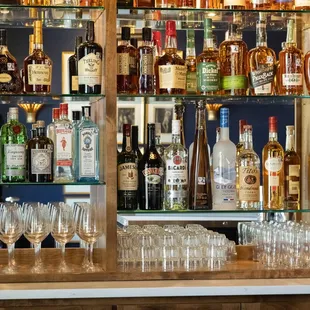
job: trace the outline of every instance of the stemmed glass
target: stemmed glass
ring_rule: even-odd
[[[52,209],[52,224],[51,233],[54,239],[60,244],[62,256],[60,266],[58,270],[60,272],[67,272],[71,270],[67,265],[65,259],[65,246],[73,237],[75,233],[75,224],[73,212],[71,207],[67,204],[63,203],[59,203],[58,206],[54,206]]]
[[[0,240],[6,244],[8,249],[8,266],[1,271],[8,273],[14,273],[15,271],[14,254],[15,242],[20,238],[23,233],[23,227],[22,214],[21,210],[17,204],[5,203],[0,206]]]
[[[50,217],[50,211],[47,205],[39,203],[37,204],[27,204],[24,208],[24,226],[25,228],[24,235],[29,242],[33,244],[35,251],[35,263],[31,271],[37,273],[44,272],[43,266],[41,258],[41,242],[47,237],[50,232],[51,228]]]
[[[96,241],[103,235],[104,228],[103,221],[103,210],[96,204],[92,204],[84,203],[79,205],[77,211],[77,233],[80,238],[87,243],[83,265],[86,271],[93,272],[102,270],[101,268],[93,263],[93,246]]]

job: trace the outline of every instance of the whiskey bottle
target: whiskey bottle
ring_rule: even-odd
[[[301,50],[297,48],[296,39],[296,28],[295,21],[289,18],[287,25],[287,35],[286,42],[284,50],[280,51],[279,56],[279,61],[280,65],[278,78],[279,76],[278,87],[279,95],[301,95],[303,92],[303,68],[302,59],[303,55]]]
[[[186,80],[186,90],[188,94],[196,94],[197,90],[197,85],[196,66],[196,62],[195,41],[195,31],[191,29],[187,30],[187,37],[186,58],[187,73]]]
[[[260,161],[259,157],[253,149],[252,129],[252,125],[244,125],[243,127],[245,139],[244,140],[244,149],[237,159],[237,164],[239,172],[238,178],[237,199],[237,209],[253,209],[258,210],[260,206]]]
[[[196,125],[195,140],[194,140],[190,171],[189,198],[189,208],[193,210],[212,210],[212,199],[211,184],[210,165],[206,127],[205,114],[205,104],[203,100],[201,100],[196,103]]]
[[[159,154],[162,160],[164,159],[164,148],[161,142],[161,128],[162,124],[160,123],[155,123],[155,144],[157,151]]]
[[[23,90],[23,82],[20,76],[19,71],[15,57],[9,52],[7,45],[7,33],[6,29],[0,29],[0,93],[15,94],[21,93]]]
[[[139,55],[139,94],[154,94],[154,85],[155,87],[154,80],[154,49],[152,45],[152,33],[151,28],[146,28],[146,27],[142,29],[142,38],[143,42],[141,46],[138,51]]]
[[[79,46],[82,42],[82,38],[81,36],[77,36],[76,38],[75,45],[75,51],[74,55],[71,55],[68,60],[69,68],[69,88],[70,94],[77,94],[79,91],[78,72],[77,52]]]
[[[1,168],[2,178],[2,182],[24,182],[26,179],[26,150],[27,134],[26,127],[18,121],[18,108],[9,108],[9,121],[1,127],[1,144],[2,164]]]
[[[197,58],[197,73],[198,85],[197,94],[202,95],[215,95],[219,93],[220,85],[220,74],[219,51],[215,47],[212,32],[212,19],[206,18],[204,21],[204,43],[203,52]]]
[[[182,101],[182,99],[176,99],[176,103],[174,107],[176,118],[176,119],[180,121],[180,142],[185,148],[186,146],[185,140],[184,123],[183,118],[185,110],[185,105]]]
[[[47,137],[53,141],[54,145],[55,145],[56,140],[55,139],[55,123],[59,120],[60,114],[60,109],[58,108],[53,108],[52,111],[52,121],[47,127]]]
[[[249,70],[249,74],[250,90],[252,95],[274,95],[274,83],[275,73],[276,57],[275,52],[271,49],[267,47],[267,43],[266,20],[258,20],[256,24],[256,48],[250,50],[248,57],[249,62],[248,66]]]
[[[95,42],[94,21],[87,21],[86,41],[78,46],[77,53],[78,70],[78,74],[79,94],[101,94],[102,74],[102,48],[99,44]]]
[[[156,69],[156,81],[157,85],[156,92],[158,94],[186,94],[186,75],[187,69],[184,61],[177,53],[177,44],[176,29],[176,25],[175,21],[166,21],[166,33],[165,54],[159,58],[155,65]]]
[[[138,169],[139,199],[139,208],[142,210],[158,210],[162,209],[163,196],[164,176],[163,169],[164,171],[164,165],[162,160],[156,148],[155,143],[155,124],[149,123],[147,126],[147,144],[145,152],[139,164]]]
[[[278,141],[277,128],[277,118],[273,116],[269,118],[269,141],[263,149],[262,157],[263,175],[263,197],[264,209],[269,210],[274,210],[283,209],[284,191],[284,167],[283,163],[284,157],[284,152],[282,147]]]
[[[136,155],[137,161],[137,166],[142,157],[142,154],[139,148],[139,141],[138,136],[139,138],[138,126],[133,126],[131,127],[132,131],[132,135],[131,133],[132,141],[132,149],[135,155]]]
[[[246,91],[248,86],[247,73],[247,56],[248,52],[246,43],[238,36],[237,31],[237,25],[233,24],[229,24],[228,39],[222,42],[219,48],[220,52],[220,56],[221,88],[223,90],[223,94],[230,95],[246,95]]]
[[[45,121],[37,121],[37,135],[33,138],[28,141],[27,146],[28,170],[28,178],[29,182],[53,182],[53,163],[54,149],[54,145],[52,140],[46,137],[45,132]]]
[[[25,58],[24,63],[25,85],[25,89],[26,93],[42,94],[46,94],[51,92],[52,77],[52,62],[48,55],[43,51],[42,21],[36,20],[34,23],[34,49],[32,54]]]
[[[300,210],[300,158],[296,151],[294,146],[295,144],[295,131],[294,126],[286,126],[286,143],[284,161],[284,172],[285,176],[284,191],[285,194],[284,199],[284,203],[285,209],[294,210]]]

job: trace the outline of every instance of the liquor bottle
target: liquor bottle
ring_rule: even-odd
[[[117,157],[118,184],[117,197],[117,210],[136,210],[138,206],[138,159],[135,153],[132,148],[131,139],[131,124],[123,124],[123,140],[122,151]]]
[[[73,111],[72,112],[72,123],[73,127],[77,127],[77,126],[81,120],[81,111],[77,110]]]
[[[284,189],[284,167],[283,163],[284,157],[284,152],[282,147],[278,141],[277,128],[277,118],[274,116],[269,117],[269,141],[263,149],[262,157],[263,165],[263,194],[264,210],[273,209],[275,210],[279,209],[283,209]]]
[[[186,90],[188,94],[196,94],[197,90],[197,81],[196,66],[196,62],[195,41],[195,31],[191,29],[187,30],[187,37],[186,58],[187,73],[186,78]]]
[[[223,89],[223,94],[232,95],[246,95],[246,91],[248,86],[247,75],[247,56],[248,52],[246,43],[237,35],[237,25],[233,24],[229,24],[228,39],[222,42],[219,49],[220,50],[221,86],[222,91]]]
[[[26,179],[26,150],[27,134],[26,127],[18,121],[18,108],[9,108],[9,122],[1,127],[1,143],[2,165],[1,169],[2,177],[2,182],[24,182]]]
[[[203,100],[201,100],[196,103],[196,128],[195,137],[191,161],[190,175],[189,192],[189,208],[193,210],[201,210],[203,209],[208,210],[212,210],[212,199],[211,184],[210,165],[206,127],[205,114],[205,104]]]
[[[131,38],[130,40],[130,44],[135,48],[137,49],[138,47],[138,39],[136,38]]]
[[[94,21],[89,20],[87,23],[86,41],[79,45],[77,51],[78,73],[79,94],[101,94],[102,74],[102,48],[99,44],[95,42]]]
[[[168,7],[168,0],[156,0],[155,5],[155,7],[166,8]]]
[[[197,94],[204,95],[215,95],[219,93],[220,87],[220,74],[219,51],[214,46],[214,42],[212,32],[212,19],[206,18],[204,21],[204,44],[203,51],[197,58],[197,75],[198,85]]]
[[[236,155],[238,159],[238,157],[243,150],[244,148],[244,140],[245,142],[244,135],[244,125],[247,125],[247,121],[243,119],[242,119],[240,120],[239,121],[239,141],[237,145],[236,146],[237,151]]]
[[[294,2],[293,0],[275,0],[273,3],[273,9],[276,10],[280,11],[285,10],[293,10],[293,6]]]
[[[91,119],[91,106],[82,106],[82,119],[77,126],[76,131],[76,144],[77,148],[75,152],[77,156],[76,161],[77,164],[75,168],[76,178],[77,182],[95,182],[99,181],[99,129],[97,125]]]
[[[137,159],[137,166],[138,164],[138,163],[141,159],[142,158],[142,154],[139,148],[138,131],[138,126],[133,126],[131,127],[132,131],[132,135],[131,133],[132,141],[132,150],[134,153]]]
[[[213,209],[218,210],[232,210],[236,208],[236,147],[234,143],[229,139],[229,108],[220,108],[220,140],[214,145],[212,158],[213,162],[213,183],[214,181],[213,189],[214,187],[213,196]]]
[[[155,88],[154,79],[154,49],[152,45],[152,33],[151,28],[146,28],[146,27],[142,29],[142,38],[143,42],[141,46],[138,51],[139,55],[139,94],[154,94],[154,86]]]
[[[155,143],[155,124],[150,124],[150,122],[147,126],[147,144],[146,149],[138,166],[138,173],[139,195],[139,206],[141,210],[158,210],[162,209],[163,196],[164,176],[163,174],[164,166],[163,162],[156,148]]]
[[[246,1],[244,0],[224,0],[224,9],[237,10],[244,10],[246,7]]]
[[[180,121],[180,143],[185,147],[186,147],[185,138],[184,126],[183,117],[185,110],[185,105],[182,100],[183,99],[176,99],[176,103],[174,107],[176,117],[177,118],[175,119]]]
[[[19,71],[17,64],[16,58],[9,52],[7,45],[7,33],[6,29],[0,29],[0,93],[12,93],[17,94],[23,92],[23,82],[20,76]]]
[[[249,78],[250,90],[252,95],[274,95],[274,82],[275,74],[276,56],[275,52],[271,49],[267,47],[267,42],[266,21],[261,19],[256,22],[256,48],[250,49],[248,57]]]
[[[25,58],[24,63],[25,85],[25,89],[26,93],[46,94],[51,92],[52,76],[52,68],[53,62],[49,57],[43,50],[43,40],[42,25],[42,21],[36,20],[34,23],[34,48],[32,54]]]
[[[300,158],[296,151],[294,146],[295,144],[295,131],[294,126],[286,126],[286,143],[284,161],[284,171],[285,177],[284,190],[285,194],[284,199],[284,203],[285,209],[289,209],[298,210],[300,209]]]
[[[156,90],[157,94],[186,94],[186,76],[187,68],[184,61],[177,53],[176,25],[175,21],[166,21],[166,33],[165,54],[159,58],[155,65],[156,69]]]
[[[161,33],[160,31],[153,31],[152,34],[152,38],[154,49],[154,53],[155,59],[154,63],[162,56],[163,56],[162,48],[162,44]]]
[[[309,0],[295,0],[294,3],[295,10],[306,10],[304,11],[310,10],[310,4]]]
[[[37,123],[33,123],[31,128],[30,135],[31,139],[35,138],[37,135]]]
[[[79,91],[78,72],[77,52],[79,46],[82,42],[82,38],[81,36],[77,36],[75,42],[75,51],[74,55],[71,55],[68,60],[69,68],[69,88],[70,94],[77,94]]]
[[[53,141],[53,142],[55,146],[56,141],[55,136],[55,124],[59,119],[60,113],[60,109],[58,108],[53,108],[52,111],[52,121],[47,127],[47,137]]]
[[[28,178],[29,182],[53,182],[53,167],[54,145],[52,140],[46,137],[45,132],[45,121],[37,121],[37,135],[33,138],[28,141],[27,146],[28,170]]]
[[[308,51],[305,56],[304,59],[304,75],[306,86],[309,95],[310,93],[310,51]]]
[[[76,150],[79,150],[77,143],[78,143],[77,137],[78,133],[77,129],[79,124],[81,120],[81,111],[72,111],[72,123],[73,135],[72,139],[73,143],[73,148],[75,151],[73,153],[73,170],[75,173],[75,181],[77,178],[77,166],[79,165],[78,158],[78,152],[77,154]]]
[[[237,187],[237,209],[253,209],[258,210],[260,206],[260,160],[258,155],[253,149],[252,129],[252,125],[243,125],[244,135],[244,148],[242,152],[237,159],[237,166],[239,171],[238,180],[239,187]]]
[[[166,173],[165,177],[164,194],[164,210],[184,210],[188,209],[188,152],[186,148],[180,143],[180,120],[172,120],[172,144],[166,148],[164,153],[165,169]]]
[[[117,0],[117,6],[118,8],[122,7],[127,8],[125,7],[129,8],[132,8],[133,6],[133,0]]]
[[[248,1],[245,1],[249,3],[249,7],[246,9],[266,10],[270,10],[272,5],[271,1],[265,0],[252,0]]]
[[[136,7],[144,7],[151,8],[155,6],[155,0],[136,0],[137,4],[136,3]]]
[[[161,123],[155,123],[155,144],[157,151],[159,154],[162,160],[164,160],[164,148],[162,144],[161,143]]]
[[[54,177],[54,182],[74,182],[73,161],[73,127],[71,122],[68,118],[68,103],[60,103],[60,119],[55,122],[55,127],[54,160],[54,170],[55,168]]]
[[[279,61],[280,65],[279,70],[279,85],[278,87],[279,95],[301,95],[303,92],[303,68],[302,59],[303,55],[301,50],[297,48],[296,39],[296,28],[295,21],[289,18],[287,25],[287,35],[286,42],[284,50],[280,51],[279,56]]]

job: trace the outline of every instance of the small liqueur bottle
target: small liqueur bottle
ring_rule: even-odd
[[[186,58],[187,74],[186,79],[186,90],[188,94],[196,94],[197,90],[197,84],[196,65],[196,61],[195,40],[195,31],[191,29],[187,30],[187,37]]]
[[[154,94],[154,50],[152,40],[152,33],[151,28],[146,28],[146,27],[142,29],[142,38],[143,42],[141,46],[138,51],[139,55],[139,94]]]
[[[36,20],[34,23],[34,46],[33,53],[24,59],[24,63],[25,85],[25,89],[26,93],[43,94],[47,94],[51,92],[52,76],[52,61],[49,57],[43,50],[43,40],[42,25],[42,21]]]
[[[147,126],[147,144],[146,149],[138,166],[138,173],[139,195],[139,206],[141,210],[158,210],[162,209],[163,196],[164,176],[164,166],[163,161],[160,156],[156,148],[155,143],[155,124],[150,124],[150,122]]]
[[[164,210],[184,210],[188,209],[188,152],[186,148],[180,143],[180,120],[172,120],[172,144],[165,149],[164,153],[165,169],[166,173],[165,177],[164,194]]]
[[[296,151],[294,146],[295,144],[295,131],[294,126],[286,126],[286,143],[284,161],[284,172],[285,176],[284,191],[285,195],[284,199],[284,203],[285,209],[289,209],[298,210],[300,209],[300,158]]]
[[[276,210],[283,209],[284,191],[284,167],[283,163],[284,157],[284,152],[282,147],[278,141],[277,128],[277,118],[273,116],[269,118],[269,141],[263,149],[262,157],[263,177],[263,195],[264,209],[269,210]]]
[[[82,38],[81,36],[77,36],[75,42],[75,54],[70,56],[68,60],[69,68],[69,84],[70,94],[77,94],[79,90],[78,73],[78,72],[77,51],[79,46],[82,42]]]
[[[7,33],[6,29],[0,29],[0,93],[5,93],[9,94],[12,93],[17,94],[23,92],[23,82],[20,76],[19,71],[15,57],[9,52],[7,45]]]
[[[52,111],[52,121],[47,127],[47,137],[53,141],[54,145],[55,145],[56,140],[55,139],[55,125],[58,120],[59,120],[60,114],[60,109],[58,108],[53,108]]]
[[[156,69],[156,81],[157,85],[156,92],[158,94],[186,94],[186,76],[187,68],[184,61],[177,53],[177,44],[176,29],[176,25],[175,21],[166,21],[166,35],[165,54],[159,58],[155,65]]]
[[[99,44],[95,42],[94,21],[87,21],[86,41],[79,45],[77,51],[78,73],[79,94],[101,94],[102,74],[102,48]]]
[[[91,119],[91,106],[82,106],[82,119],[79,123],[76,129],[76,147],[77,145],[76,153],[77,157],[76,174],[76,178],[77,182],[95,182],[99,181],[99,129],[97,125]]]
[[[183,99],[176,99],[176,103],[174,107],[176,118],[176,119],[180,121],[180,142],[185,148],[186,146],[185,140],[184,123],[183,119],[185,110],[185,105],[182,100]]]
[[[132,140],[132,149],[135,154],[137,158],[137,166],[138,164],[138,163],[141,159],[142,158],[142,154],[139,148],[139,143],[138,136],[139,138],[138,131],[138,126],[132,126],[132,136],[131,134]]]
[[[54,164],[54,170],[55,168],[54,177],[54,182],[74,182],[73,159],[73,129],[72,122],[68,118],[68,103],[60,103],[60,120],[56,121],[55,125]]]
[[[237,209],[251,209],[258,210],[260,206],[260,160],[258,155],[253,149],[252,129],[252,125],[244,125],[243,127],[245,139],[244,140],[244,149],[240,155],[237,160],[237,164],[239,172],[237,184],[238,182],[239,186],[237,189]]]
[[[256,22],[256,48],[250,50],[248,56],[249,79],[251,95],[274,95],[275,64],[276,66],[276,56],[275,52],[271,49],[267,47],[267,42],[266,21],[261,19]]]
[[[248,52],[246,43],[237,35],[237,24],[229,24],[228,39],[224,41],[220,44],[219,51],[220,55],[221,79],[221,89],[223,90],[223,94],[230,95],[246,95],[248,85],[247,74],[247,56]]]
[[[2,164],[1,168],[2,178],[2,182],[24,182],[26,179],[26,153],[27,131],[25,126],[19,122],[18,117],[18,108],[9,108],[9,122],[1,127],[1,142]]]
[[[117,157],[118,186],[117,195],[117,210],[136,210],[138,206],[138,159],[135,153],[132,148],[131,141],[131,124],[123,124],[123,140],[122,151]]]
[[[279,56],[279,61],[280,65],[279,70],[279,85],[278,87],[279,95],[302,95],[303,91],[303,68],[302,59],[303,55],[301,50],[297,48],[296,39],[296,28],[295,21],[289,18],[287,25],[287,35],[286,42],[284,50],[280,51]]]
[[[236,147],[229,137],[229,108],[220,108],[220,140],[214,145],[213,152],[213,185],[214,192],[213,193],[213,209],[218,210],[234,210],[236,207]]]
[[[202,95],[215,95],[219,93],[220,87],[220,72],[219,51],[215,48],[214,43],[212,32],[212,19],[206,18],[204,21],[204,43],[203,52],[197,58],[197,75],[198,83],[197,94]]]
[[[161,142],[161,128],[162,124],[160,123],[155,123],[155,144],[157,151],[162,159],[164,159],[164,148]]]
[[[28,172],[28,178],[29,182],[53,182],[53,167],[54,145],[52,140],[46,137],[45,130],[45,121],[37,121],[37,136],[29,140],[27,144]]]
[[[295,10],[310,10],[310,1],[308,0],[295,0],[294,3]]]
[[[205,105],[203,100],[199,100],[196,105],[196,125],[195,140],[194,140],[190,172],[189,195],[189,208],[193,210],[211,210],[212,208],[211,176],[210,173],[210,161],[209,157],[207,136],[205,116]]]

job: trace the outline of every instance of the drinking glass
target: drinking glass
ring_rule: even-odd
[[[5,203],[0,206],[0,240],[6,244],[8,249],[8,266],[1,271],[8,273],[15,273],[14,252],[15,242],[20,238],[23,232],[23,226],[22,215],[21,210],[17,204]]]

